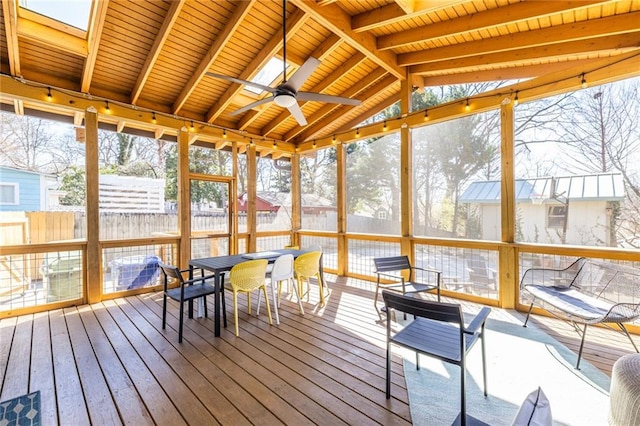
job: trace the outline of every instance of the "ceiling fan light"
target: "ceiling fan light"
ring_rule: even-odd
[[[275,97],[274,100],[277,105],[283,107],[283,108],[287,108],[291,106],[296,103],[296,98],[292,95],[286,94],[282,94]]]

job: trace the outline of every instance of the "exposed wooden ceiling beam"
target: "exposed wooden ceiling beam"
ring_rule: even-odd
[[[186,0],[176,0],[171,2],[168,12],[149,52],[138,76],[137,80],[131,93],[131,103],[135,105],[138,101],[141,93],[146,82],[158,58],[174,24],[177,19],[182,8]]]
[[[328,128],[332,128],[332,123],[344,117],[345,112],[357,107],[350,105],[344,105],[334,111],[329,115],[314,125],[305,127],[303,132],[296,137],[296,141],[305,141],[316,137]],[[364,99],[368,99],[377,95],[381,92],[388,89],[392,85],[397,83],[397,79],[392,76],[388,75],[360,94],[359,98]],[[366,107],[364,114],[368,117],[374,114],[372,113],[367,115],[370,110],[370,107]],[[290,140],[288,133],[284,140]],[[399,99],[399,94],[395,94],[396,98]]]
[[[25,101],[25,107],[51,111],[65,112],[67,116],[76,111],[82,112],[91,107],[98,109],[101,121],[117,124],[119,120],[124,120],[131,127],[153,131],[157,128],[164,127],[164,131],[173,134],[191,120],[186,117],[175,117],[169,114],[157,114],[157,125],[152,125],[149,120],[150,114],[141,114],[141,109],[118,102],[110,104],[111,113],[107,115],[104,110],[104,101],[97,94],[91,97],[74,90],[55,91],[51,102],[47,101],[46,94],[46,88],[30,81],[23,82],[16,78],[0,73],[0,87],[2,87],[2,95],[12,99],[17,99]],[[221,124],[220,127],[197,122],[198,132],[193,134],[207,140],[224,138],[224,128],[231,129],[232,123]],[[262,135],[245,132],[242,137],[259,139]]]
[[[47,46],[51,46],[62,51],[81,57],[86,57],[88,52],[87,43],[85,39],[45,25],[24,18],[20,18],[17,26],[18,36]]]
[[[399,101],[400,99],[399,93],[394,93],[385,98],[374,105],[369,107],[367,111],[359,115],[351,120],[340,128],[336,133],[340,133],[348,131],[372,116]]]
[[[593,63],[598,59],[586,59],[588,60],[571,61],[567,61],[535,65],[496,69],[481,71],[473,71],[457,73],[450,73],[442,75],[423,77],[423,87],[459,84],[475,83],[491,81],[514,80],[518,79],[535,78],[550,72],[555,72],[565,70],[570,68],[583,67]]]
[[[484,29],[496,25],[504,25],[528,19],[545,16],[554,13],[573,10],[580,8],[585,8],[595,4],[610,2],[601,0],[586,0],[583,1],[522,2],[477,13],[439,22],[426,26],[422,26],[404,31],[378,37],[377,42],[378,50],[391,49],[440,37],[457,35],[462,33]]]
[[[580,40],[585,43],[589,43],[589,39],[632,32],[639,32],[640,12],[632,12],[627,14],[563,25],[491,38],[421,51],[402,54],[398,56],[398,63],[403,66],[485,54],[518,49],[535,47]]]
[[[273,36],[247,66],[241,74],[237,78],[244,80],[250,80],[282,47],[282,31],[279,31]],[[232,82],[224,93],[214,104],[209,110],[206,115],[206,121],[211,123],[218,117],[231,102],[236,94],[242,90],[243,86]],[[287,27],[289,36],[293,34],[302,27],[309,17],[307,14],[300,10],[296,10],[287,20]]]
[[[312,52],[310,56],[322,61],[328,56],[340,45],[341,41],[337,35],[331,34]],[[249,125],[264,113],[274,103],[268,103],[264,109],[252,109],[245,114],[238,123],[238,129],[242,130],[246,129]],[[290,116],[290,113],[285,109],[279,114],[277,118],[273,120],[265,126],[267,131],[266,132],[264,127],[261,133],[266,136],[272,129],[268,129],[271,124],[274,128],[276,127]],[[315,88],[310,91],[318,91]],[[328,77],[323,80],[331,79]],[[305,58],[302,62],[306,61],[306,58]]]
[[[341,77],[345,75],[351,71],[364,61],[366,58],[362,53],[356,52],[351,58],[342,64],[326,77],[321,80],[322,81],[309,90],[312,92],[321,92],[336,82]],[[281,114],[260,130],[262,134],[266,135],[272,131],[285,121],[291,115],[288,110],[284,110]],[[300,106],[303,106],[307,102],[299,102]]]
[[[14,112],[15,114],[20,116],[24,115],[24,103],[22,100],[18,99],[14,99],[13,101],[14,107]]]
[[[82,126],[84,118],[84,112],[80,111],[75,111],[74,114],[73,123],[74,121],[74,126]]]
[[[216,37],[203,59],[173,104],[173,111],[176,115],[184,105],[188,98],[193,92],[206,73],[218,57],[223,48],[234,34],[248,13],[255,0],[238,2],[235,10],[220,33]]]
[[[495,109],[507,98],[514,99],[515,93],[519,93],[519,98],[522,103],[581,89],[581,83],[575,69],[568,69],[483,93],[471,98],[472,109],[468,112],[462,107],[464,100],[458,100],[436,106],[429,109],[429,122],[432,124]],[[640,76],[640,54],[632,52],[624,55],[598,60],[585,70],[589,84],[600,85],[623,79]],[[423,111],[416,111],[401,119],[391,120],[388,124],[388,132],[399,130],[404,124],[414,128],[425,125]],[[384,133],[379,122],[359,127],[360,139],[378,136]],[[349,128],[345,126],[335,133],[344,144],[355,140],[355,123]],[[322,137],[315,138],[318,147],[324,147],[332,145],[332,133]],[[312,141],[307,141],[297,146],[301,153],[312,150]]]
[[[226,147],[227,146],[231,145],[231,143],[230,141],[222,140],[221,141],[217,141],[214,146],[216,150],[220,150]]]
[[[466,0],[396,0],[395,2],[354,16],[351,19],[351,26],[354,32],[368,31],[383,26],[395,23],[404,20],[426,14],[435,10],[453,6],[468,1]]]
[[[470,57],[458,58],[435,62],[411,66],[409,70],[412,74],[444,73],[463,70],[468,68],[491,64],[495,66],[514,66],[529,60],[563,58],[595,52],[617,51],[621,53],[627,49],[634,49],[640,47],[640,32],[595,38],[585,41],[576,41],[565,43],[559,43],[547,46],[540,46],[474,56]]]
[[[581,88],[580,73],[584,73],[589,85],[600,85],[609,83],[613,81],[640,76],[640,53],[636,51],[608,58],[600,59],[579,71],[573,68],[546,74],[535,79],[528,80],[515,85],[500,88],[484,93],[479,101],[486,96],[499,95],[519,90],[519,97],[522,102],[545,98]]]
[[[351,27],[351,17],[342,9],[338,5],[332,4],[324,6],[320,6],[312,0],[288,0],[292,3],[312,16],[314,20],[341,37],[349,44],[364,54],[378,65],[382,67],[395,76],[400,79],[405,79],[405,73],[398,64],[396,55],[391,52],[377,50],[375,37],[371,34],[366,32],[358,33],[354,32]]]
[[[81,82],[81,91],[85,93],[89,92],[90,87],[99,47],[108,7],[109,0],[103,0],[101,1],[93,1],[91,4],[90,18],[87,33],[87,56],[85,60]]]
[[[394,0],[396,5],[397,3],[398,7],[400,7],[405,14],[410,14],[414,12],[415,10],[415,6],[416,0]]]
[[[309,116],[307,118],[308,125],[305,127],[296,127],[288,132],[289,140],[294,138],[299,134],[309,130],[315,128],[322,119],[333,111],[341,107],[343,105],[327,103]],[[381,68],[377,68],[372,72],[345,91],[340,95],[347,97],[354,97],[363,91],[386,75],[390,78],[394,78],[396,77],[389,76],[385,70]],[[363,96],[359,96],[359,98],[363,98]]]
[[[2,6],[4,23],[6,35],[6,40],[10,70],[11,76],[21,76],[20,57],[19,53],[18,34],[17,28],[18,26],[18,16],[17,12],[18,6],[18,0],[2,0]]]

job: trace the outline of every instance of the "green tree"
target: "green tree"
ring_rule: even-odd
[[[60,202],[62,205],[75,206],[84,206],[86,199],[86,188],[85,171],[77,166],[72,166],[62,174],[62,181],[60,189],[65,192],[65,196],[61,197]]]

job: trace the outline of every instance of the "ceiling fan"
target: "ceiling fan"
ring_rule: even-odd
[[[299,91],[299,89],[320,64],[319,60],[313,57],[309,57],[299,69],[287,81],[286,72],[287,65],[286,58],[286,0],[283,0],[283,8],[282,12],[283,20],[283,82],[275,87],[271,87],[254,82],[214,73],[208,71],[205,75],[216,78],[228,80],[239,84],[251,86],[270,93],[274,95],[259,100],[249,104],[232,112],[231,115],[238,115],[255,107],[273,101],[277,105],[288,109],[291,114],[302,127],[308,123],[297,101],[310,101],[336,103],[350,105],[360,105],[360,100],[343,97],[312,92],[307,92]]]

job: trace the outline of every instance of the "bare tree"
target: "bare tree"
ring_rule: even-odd
[[[621,244],[640,248],[640,126],[639,121],[640,113],[640,78],[576,92],[565,111],[572,119],[571,126],[564,127],[565,148],[569,159],[576,159],[567,163],[567,168],[574,171],[579,170],[588,173],[618,172],[622,175],[626,191],[626,197],[620,208],[613,208],[613,214],[615,237]]]
[[[62,123],[25,116],[19,116],[2,112],[0,116],[0,124],[2,128],[0,139],[0,161],[3,165],[36,172],[57,174],[78,163],[78,159],[84,158],[84,147],[75,141],[71,127]]]

